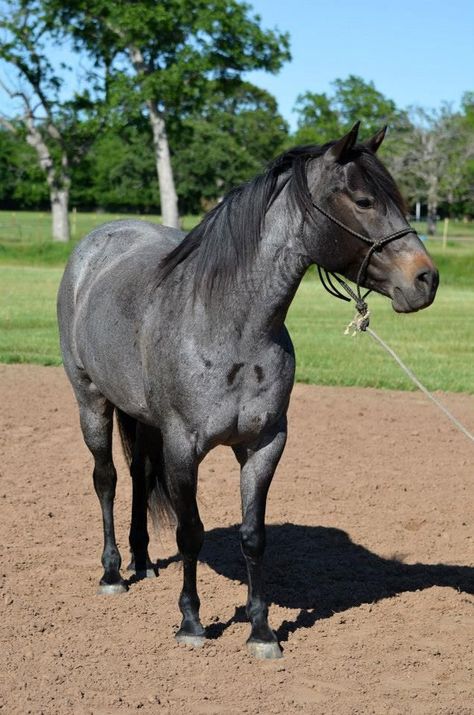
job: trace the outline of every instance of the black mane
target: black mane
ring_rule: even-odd
[[[283,153],[270,164],[265,172],[230,191],[219,204],[206,214],[202,221],[186,235],[182,242],[161,261],[157,278],[158,285],[168,277],[178,265],[195,255],[194,272],[194,290],[203,296],[218,295],[232,287],[235,278],[246,270],[256,255],[261,237],[263,224],[266,213],[282,189],[288,184],[291,200],[294,206],[303,215],[307,212],[311,215],[313,209],[306,173],[307,165],[310,160],[321,156],[334,142],[330,142],[322,146],[302,146],[293,148]],[[356,145],[349,157],[349,161],[356,160],[360,170],[373,188],[375,194],[386,203],[389,199],[404,211],[404,202],[392,177],[372,152],[362,145]]]

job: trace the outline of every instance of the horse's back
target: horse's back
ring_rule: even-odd
[[[131,269],[136,261],[145,256],[148,265],[152,262],[157,266],[161,259],[181,241],[184,235],[181,231],[156,224],[139,220],[128,219],[110,222],[102,225],[95,229],[82,239],[73,252],[65,271],[64,280],[68,280],[74,284],[77,296],[81,286],[89,284],[95,280],[98,273],[104,271],[113,263],[126,259]]]

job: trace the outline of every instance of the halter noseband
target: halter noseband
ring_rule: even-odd
[[[357,293],[355,293],[346,282],[335,273],[329,271],[321,266],[317,265],[319,277],[324,288],[333,296],[346,301],[354,300],[358,311],[363,317],[368,316],[360,323],[360,329],[365,330],[369,324],[368,314],[368,308],[365,299],[372,289],[369,289],[362,297],[361,292],[361,283],[366,273],[371,258],[374,253],[392,241],[402,237],[411,233],[417,235],[417,232],[410,226],[406,227],[374,241],[369,237],[362,234],[352,229],[320,206],[311,199],[311,202],[314,208],[331,221],[350,234],[368,244],[370,247],[359,269],[356,281],[356,285]],[[338,287],[334,285],[332,279],[335,279],[350,297],[348,297],[341,292]],[[302,233],[304,222],[304,218],[301,230]]]

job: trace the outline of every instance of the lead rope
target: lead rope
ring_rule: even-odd
[[[374,330],[369,327],[369,320],[370,312],[366,303],[362,300],[351,290],[349,286],[344,285],[344,288],[349,291],[356,303],[357,311],[356,315],[346,328],[344,332],[345,335],[350,334],[354,336],[359,332],[367,332],[375,342],[379,344],[395,361],[420,391],[436,405],[445,415],[470,441],[474,442],[474,436],[450,411],[447,407],[424,386],[414,373],[401,359],[395,352]],[[345,296],[342,296],[344,300],[351,300]],[[323,285],[327,291],[327,288],[322,279]],[[340,277],[332,275],[339,280]]]
[[[318,273],[323,287],[333,296],[346,301],[354,300],[357,310],[356,315],[346,328],[343,334],[350,334],[354,336],[359,332],[368,332],[372,339],[380,345],[395,361],[420,391],[438,407],[460,432],[464,434],[470,441],[474,442],[474,436],[450,411],[446,406],[425,387],[413,372],[401,359],[392,348],[369,327],[370,312],[365,299],[370,292],[370,289],[361,297],[360,286],[373,253],[395,239],[416,231],[410,227],[401,230],[374,242],[368,237],[353,230],[312,201],[313,205],[317,210],[349,233],[369,244],[370,247],[360,267],[356,281],[357,293],[355,293],[347,283],[336,274],[330,272],[318,265]],[[349,296],[344,295],[333,283],[334,278]],[[302,234],[304,226],[304,218],[300,229]]]
[[[411,369],[406,366],[393,349],[389,347],[386,342],[376,334],[371,328],[367,327],[365,331],[394,359],[400,367],[420,390],[438,407],[459,430],[469,439],[474,443],[474,435],[450,412],[448,408],[425,387],[416,376]]]

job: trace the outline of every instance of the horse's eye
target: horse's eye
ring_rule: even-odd
[[[355,202],[358,207],[362,208],[371,208],[373,205],[373,200],[367,197],[362,198],[358,199]]]

